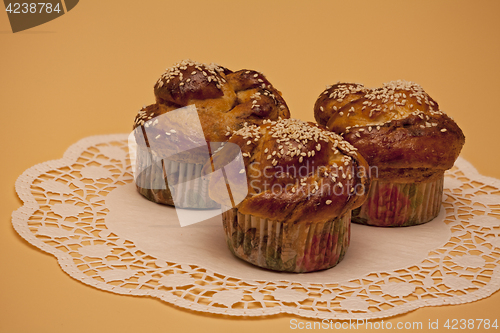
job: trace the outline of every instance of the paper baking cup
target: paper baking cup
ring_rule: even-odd
[[[349,245],[351,211],[342,216],[325,222],[311,222],[303,221],[295,223],[273,221],[251,215],[242,214],[236,209],[227,209],[223,208],[223,224],[227,243],[232,253],[238,257],[257,266],[277,271],[300,272],[310,272],[329,268],[334,266],[342,260]]]
[[[136,185],[139,192],[145,197],[151,201],[158,203],[174,206],[177,208],[194,209],[210,209],[219,208],[220,205],[211,199],[208,194],[208,180],[201,178],[201,170],[204,164],[186,163],[181,163],[164,159],[160,159],[152,154],[146,149],[138,147],[136,161]]]
[[[422,183],[394,183],[377,180],[372,181],[370,191],[364,204],[352,212],[352,221],[357,223],[376,226],[393,227],[418,225],[429,221],[436,217],[439,213],[440,207],[442,200],[444,175],[434,181]]]

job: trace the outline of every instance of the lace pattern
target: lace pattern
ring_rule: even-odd
[[[387,317],[407,312],[420,307],[471,302],[488,296],[500,288],[500,180],[481,176],[470,163],[461,158],[445,176],[443,206],[437,221],[447,238],[442,244],[426,252],[423,259],[407,262],[399,268],[375,270],[342,280],[322,279],[322,275],[334,273],[325,271],[310,275],[276,274],[274,278],[269,278],[271,273],[256,269],[252,278],[234,273],[228,275],[223,267],[217,270],[187,258],[162,256],[140,245],[141,232],[123,234],[118,226],[109,224],[110,207],[107,203],[108,197],[133,185],[133,177],[127,143],[127,134],[90,137],[83,139],[69,148],[62,159],[43,163],[26,170],[16,181],[16,190],[24,205],[13,213],[13,224],[17,232],[30,243],[56,257],[62,269],[72,277],[91,286],[119,294],[151,296],[172,304],[197,311],[239,316],[258,316],[287,313],[305,317],[331,319],[370,319]],[[141,223],[149,217],[140,214],[136,223]],[[212,232],[222,234],[221,228]],[[373,228],[365,225],[357,228]]]

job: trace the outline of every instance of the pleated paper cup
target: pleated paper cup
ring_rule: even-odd
[[[139,192],[150,201],[186,209],[212,209],[219,208],[221,205],[210,199],[208,193],[208,188],[209,180],[201,178],[201,172],[203,164],[177,162],[166,159],[160,159],[146,149],[137,147],[136,168],[138,176],[136,178],[136,185]]]
[[[364,204],[352,212],[352,221],[361,224],[386,227],[391,227],[410,226],[422,224],[428,222],[436,217],[439,213],[442,200],[444,175],[433,181],[420,183],[395,183],[378,180],[373,180],[371,186],[370,191]]]
[[[349,245],[350,237],[350,223],[351,215],[350,211],[342,216],[323,222],[311,222],[303,221],[295,223],[274,221],[238,212],[237,208],[223,208],[223,224],[228,246],[232,253],[238,257],[257,266],[276,271],[299,272],[311,272],[326,269],[337,265],[343,258]]]

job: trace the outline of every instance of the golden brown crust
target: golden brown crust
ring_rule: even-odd
[[[379,127],[363,126],[349,128],[344,134],[345,139],[353,144],[367,160],[370,165],[376,165],[380,168],[421,168],[436,169],[444,171],[452,167],[461,150],[464,140],[463,134],[454,121],[444,114],[437,114],[428,116],[423,114],[422,118],[416,115],[411,115],[405,119],[393,120]]]
[[[278,121],[268,121],[262,126],[249,126],[234,133],[229,142],[239,146],[244,160],[248,189],[248,195],[237,207],[240,212],[279,221],[297,222],[302,221],[317,222],[331,219],[361,205],[369,186],[369,180],[366,173],[368,166],[366,162],[353,147],[339,136],[314,123],[306,123],[296,119],[287,119]],[[216,173],[211,177],[209,191],[212,199],[224,205],[224,199],[221,195],[225,183],[221,173]],[[224,148],[213,156],[213,162],[216,169],[228,164],[229,154],[224,153]],[[237,178],[236,174],[242,171],[229,167],[224,169],[228,179]]]
[[[383,88],[373,89],[364,88],[362,97],[358,92],[345,97],[350,101],[335,110],[331,108],[322,111],[328,114],[327,128],[343,135],[345,139],[355,146],[371,166],[379,167],[379,178],[403,182],[411,181],[415,182],[426,181],[452,167],[464,143],[465,138],[461,130],[455,122],[439,109],[438,104],[415,83],[403,81],[395,81],[384,84]],[[318,99],[315,108],[315,115],[320,113],[319,107],[327,105],[330,101],[329,97],[324,98],[323,93]],[[322,116],[321,121],[325,122],[326,117]]]
[[[314,107],[314,113],[316,121],[320,124],[326,126],[332,115],[336,113],[349,102],[356,100],[364,96],[368,90],[363,85],[355,83],[338,83],[332,86],[328,86],[318,98]]]
[[[153,131],[155,118],[161,115],[189,105],[195,105],[206,141],[211,142],[225,142],[233,131],[240,129],[246,124],[261,124],[266,119],[276,120],[280,118],[290,118],[290,113],[281,93],[272,86],[262,73],[251,70],[241,70],[234,73],[227,69],[214,64],[202,64],[189,60],[185,60],[168,69],[155,84],[154,90],[156,98],[156,103],[140,110],[135,119],[134,127],[150,125],[149,131]],[[191,135],[190,122],[184,123],[184,127],[178,120],[179,127],[174,128],[178,134],[186,130],[186,136]],[[155,138],[159,135],[158,140],[162,140],[166,138],[160,125]],[[199,161],[190,161],[195,164]]]
[[[181,163],[191,163],[204,164],[209,157],[205,138],[198,133],[197,127],[193,126],[189,114],[181,112],[167,118],[157,117],[175,109],[162,104],[153,104],[144,108],[142,112],[146,112],[152,118],[145,122],[143,126],[136,127],[135,135],[137,144],[142,145],[144,144],[151,149],[152,153],[158,156]]]
[[[228,81],[235,91],[239,91],[246,90],[254,88],[261,88],[263,89],[268,88],[272,88],[272,85],[262,73],[252,70],[243,69],[228,75]]]
[[[222,67],[213,64],[207,65],[199,64],[192,62],[187,62],[178,66],[174,66],[166,71],[154,86],[155,97],[158,104],[176,105],[180,107],[187,105],[190,100],[201,100],[219,98],[223,96],[222,86],[226,81],[224,73],[229,71]]]

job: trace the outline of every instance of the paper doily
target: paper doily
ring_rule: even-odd
[[[245,263],[230,254],[223,239],[222,226],[215,217],[208,221],[182,228],[175,221],[175,209],[146,201],[134,190],[126,134],[85,138],[69,148],[62,159],[43,163],[26,170],[16,181],[16,190],[24,205],[13,213],[13,224],[17,232],[31,244],[55,256],[64,271],[77,280],[94,287],[119,294],[152,296],[172,304],[198,311],[240,316],[260,316],[281,313],[290,313],[305,317],[328,319],[374,319],[404,313],[420,307],[471,302],[488,296],[500,288],[500,180],[482,176],[462,157],[445,176],[445,192],[441,214],[429,224],[406,228],[381,228],[353,225],[353,238],[345,259],[338,266],[326,271],[303,274],[280,273],[263,270]],[[389,245],[382,244],[381,237],[404,240]]]

